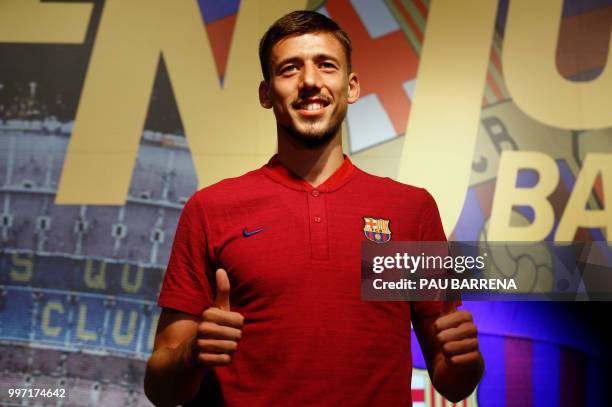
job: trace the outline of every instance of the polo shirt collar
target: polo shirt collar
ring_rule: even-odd
[[[355,172],[355,168],[348,156],[344,155],[344,160],[340,167],[326,180],[321,184],[315,188],[306,181],[283,166],[276,153],[267,164],[262,167],[263,172],[274,181],[295,190],[304,191],[310,191],[316,189],[322,192],[331,192],[337,190],[349,181]]]

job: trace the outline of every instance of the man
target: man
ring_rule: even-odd
[[[342,152],[341,127],[348,105],[359,98],[359,79],[350,69],[351,45],[347,35],[331,20],[317,12],[297,11],[284,16],[272,25],[260,42],[260,57],[264,79],[258,90],[262,107],[273,110],[277,124],[278,154],[265,166],[235,179],[229,179],[197,192],[185,205],[176,233],[174,245],[159,300],[162,310],[153,353],[147,364],[145,392],[156,405],[174,405],[193,399],[205,375],[215,371],[226,405],[269,406],[390,406],[411,405],[410,322],[414,324],[434,386],[448,399],[459,401],[471,393],[480,379],[484,364],[478,348],[476,328],[468,311],[456,311],[453,304],[437,302],[367,302],[360,300],[360,245],[364,238],[364,218],[386,220],[394,240],[445,240],[435,201],[425,190],[367,174],[356,168]]]

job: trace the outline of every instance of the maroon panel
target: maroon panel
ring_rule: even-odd
[[[532,341],[528,339],[506,337],[504,341],[505,365],[505,369],[506,407],[531,407],[533,403],[532,358]]]
[[[586,391],[587,361],[585,355],[572,349],[562,347],[560,350],[560,407],[569,407],[586,405]]]

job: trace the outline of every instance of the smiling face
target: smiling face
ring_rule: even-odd
[[[340,127],[346,114],[348,103],[353,103],[359,98],[359,83],[356,74],[348,72],[348,61],[342,45],[331,33],[311,33],[283,38],[272,47],[270,58],[270,78],[268,82],[261,82],[259,90],[260,101],[263,107],[273,109],[276,119],[279,136],[287,135],[307,147],[314,148],[324,145],[340,133]]]

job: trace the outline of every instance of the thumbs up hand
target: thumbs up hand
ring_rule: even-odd
[[[232,363],[234,353],[237,349],[238,343],[242,335],[242,329],[244,322],[244,317],[239,313],[230,311],[230,283],[226,271],[219,268],[216,272],[216,279],[217,293],[213,305],[202,313],[202,317],[197,329],[197,333],[192,346],[192,352],[193,360],[202,365],[210,367]]]
[[[214,302],[214,306],[222,310],[226,311],[230,311],[229,295],[230,291],[230,283],[226,271],[222,269],[218,269],[216,272],[216,281],[217,293]]]
[[[436,337],[439,343],[446,360],[451,364],[458,365],[467,365],[480,363],[481,357],[479,350],[477,335],[477,328],[473,321],[472,314],[466,310],[457,311],[455,302],[450,301],[448,302],[443,302],[440,315],[435,322]]]

